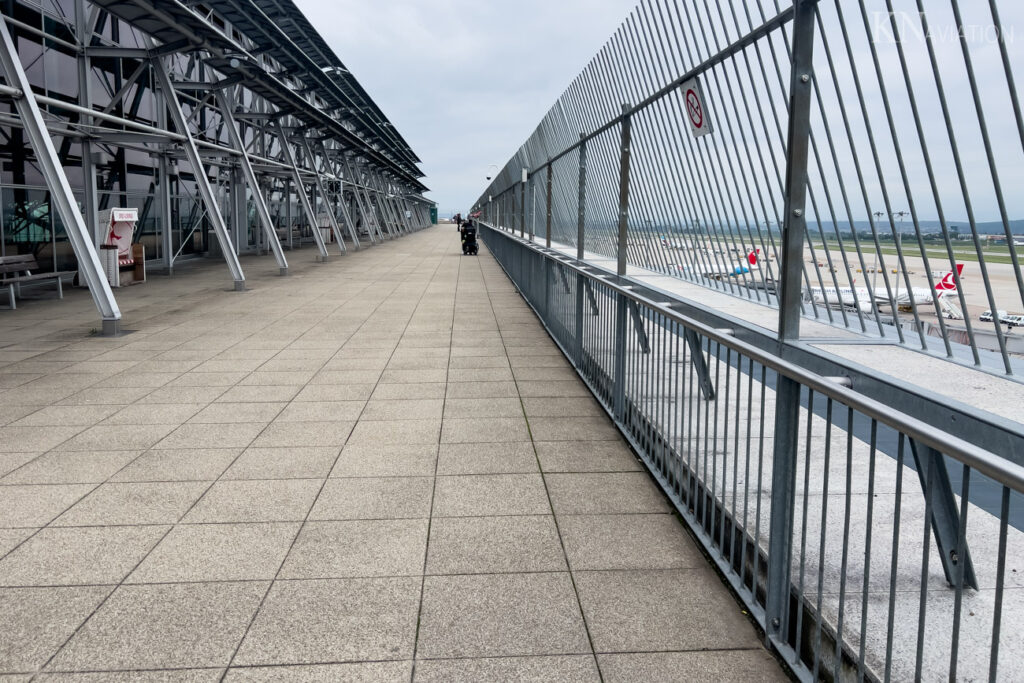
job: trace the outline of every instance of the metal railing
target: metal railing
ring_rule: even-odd
[[[475,204],[491,221],[591,255],[617,258],[621,264],[653,270],[779,308],[781,335],[797,339],[801,315],[891,339],[967,364],[1019,376],[1024,339],[1003,324],[976,320],[983,309],[1024,312],[1024,281],[1017,249],[1024,235],[1024,198],[1009,187],[1024,169],[1024,125],[1014,71],[1016,30],[1024,31],[1024,8],[1010,0],[922,2],[886,0],[743,0],[709,1],[644,0],[561,96]]]
[[[740,338],[744,330],[715,328],[680,312],[679,303],[633,280],[594,267],[485,224],[481,238],[633,447],[775,647],[800,677],[805,680],[1018,679],[1024,675],[1024,646],[1018,635],[1019,579],[1015,570],[1024,551],[1021,499],[1024,492],[1024,467],[849,388],[849,377],[824,377]]]

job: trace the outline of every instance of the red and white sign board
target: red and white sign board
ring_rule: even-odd
[[[114,208],[100,211],[98,215],[99,226],[104,235],[102,244],[117,246],[119,259],[123,265],[131,262],[131,248],[133,235],[138,219],[138,210],[134,208]]]
[[[684,113],[688,121],[692,134],[698,138],[712,133],[713,129],[706,104],[706,100],[699,82],[695,78],[684,82],[680,87],[683,98],[684,108]]]

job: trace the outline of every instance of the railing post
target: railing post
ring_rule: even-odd
[[[579,150],[577,231],[577,259],[583,260],[585,249],[584,232],[586,208],[586,146],[585,135],[581,132]],[[576,336],[577,366],[582,368],[583,360],[583,338],[584,282],[584,275],[577,273],[576,284]]]
[[[617,275],[625,276],[627,261],[626,257],[628,224],[631,121],[629,104],[622,104],[623,115],[621,126],[619,201],[618,226],[618,252]],[[620,422],[625,416],[625,373],[627,336],[626,332],[627,316],[627,298],[619,292],[616,296],[614,359],[613,400],[615,416]]]
[[[617,274],[622,277],[626,274],[627,262],[627,244],[629,201],[631,122],[630,104],[622,104],[622,110],[620,156],[619,211],[618,217]]]
[[[785,341],[799,338],[801,309],[801,283],[806,225],[805,209],[807,192],[811,101],[813,92],[813,53],[814,29],[817,0],[796,0],[794,8],[786,179],[783,226],[779,300],[779,339]]]
[[[522,180],[520,184],[520,205],[519,209],[520,221],[520,236],[524,239],[526,239],[526,212],[525,203],[527,191],[527,170],[523,168],[522,176]]]
[[[548,249],[551,247],[552,208],[552,165],[550,162],[547,167],[546,182],[546,231],[545,245]]]
[[[779,327],[778,334],[780,342],[797,339],[799,335],[804,232],[806,227],[805,208],[807,189],[807,169],[812,89],[812,59],[817,0],[795,0],[794,9],[787,162],[785,209],[782,254]],[[801,388],[799,382],[779,374],[776,386],[776,408],[774,434],[770,524],[769,531],[765,618],[766,640],[784,643],[788,640],[788,616],[791,588],[790,564],[792,555],[797,456],[801,407]]]

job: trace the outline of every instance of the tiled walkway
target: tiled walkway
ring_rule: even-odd
[[[97,314],[81,290],[62,301],[25,301],[17,311],[0,314],[0,680],[27,680],[39,672],[99,672],[84,680],[149,681],[270,680],[351,681],[548,681],[759,680],[784,678],[739,607],[704,560],[619,436],[490,255],[461,257],[453,226],[443,226],[319,265],[308,250],[291,253],[293,275],[277,279],[272,258],[244,260],[251,291],[233,294],[224,266],[209,261],[180,276],[118,291],[130,334],[113,340],[88,336]]]

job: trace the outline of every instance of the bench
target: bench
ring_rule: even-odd
[[[10,256],[0,256],[0,284],[8,289],[10,310],[16,309],[15,292],[21,294],[20,287],[22,283],[52,280],[56,280],[59,299],[63,297],[61,276],[74,274],[75,271],[69,271],[34,273],[39,267],[34,255],[25,254]]]

